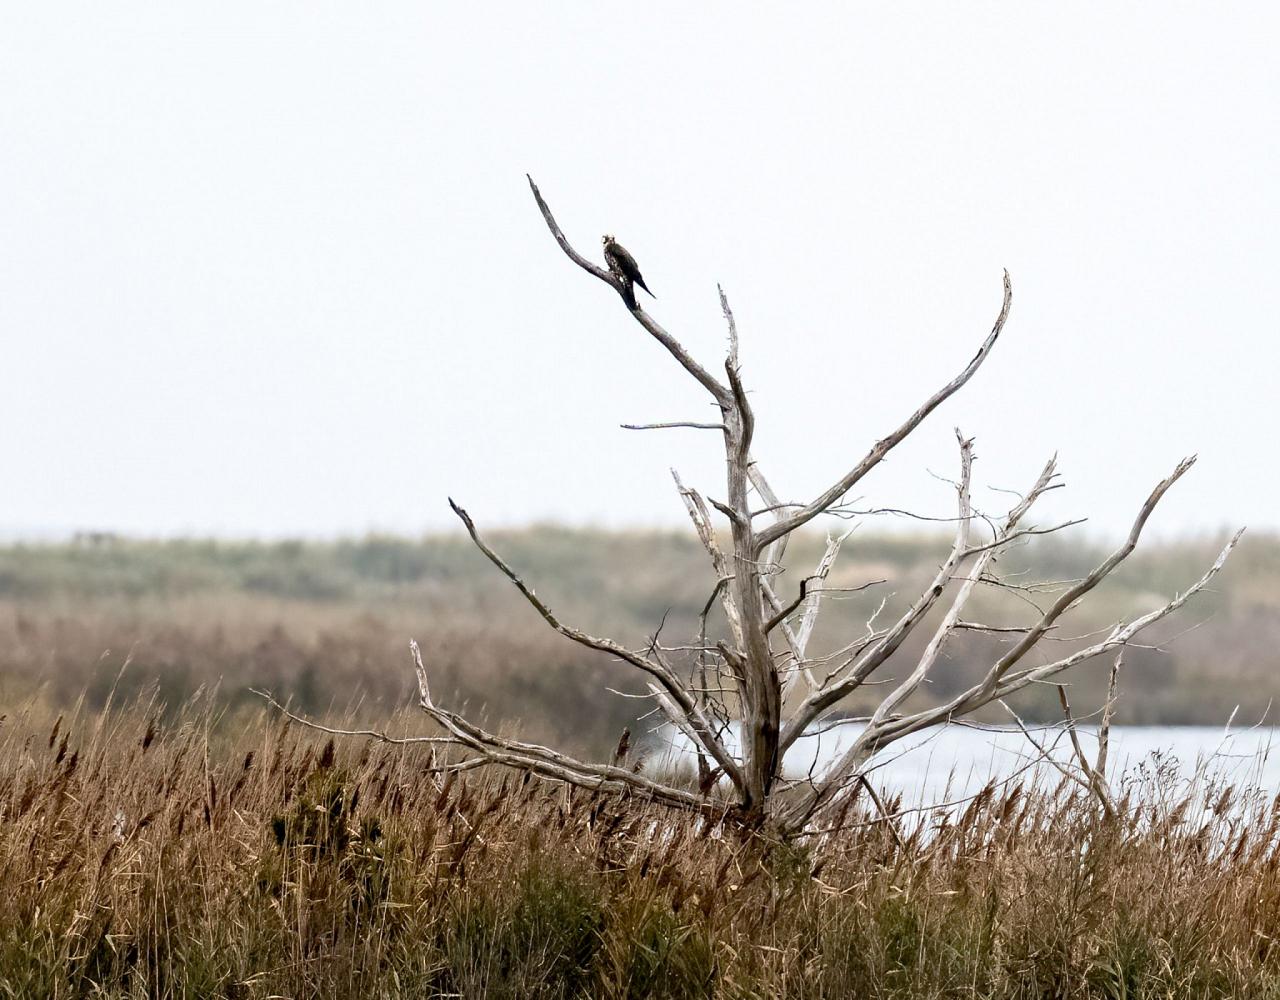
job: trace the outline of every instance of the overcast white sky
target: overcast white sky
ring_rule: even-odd
[[[0,528],[29,532],[100,528],[151,534],[297,535],[448,527],[450,494],[484,523],[681,524],[668,466],[716,495],[722,477],[716,437],[705,432],[626,433],[619,422],[708,418],[704,395],[632,321],[612,293],[571,266],[549,238],[523,178],[532,172],[570,238],[593,257],[606,230],[631,248],[658,297],[651,312],[707,364],[719,367],[724,341],[715,282],[731,295],[760,424],[756,452],[784,499],[809,499],[970,358],[998,310],[1002,267],[1014,278],[1014,314],[990,363],[866,484],[868,500],[948,514],[952,494],[928,473],[954,470],[953,424],[978,438],[980,482],[1024,487],[1055,449],[1071,489],[1055,495],[1054,514],[1091,515],[1094,535],[1118,533],[1152,485],[1186,452],[1202,456],[1152,525],[1166,535],[1236,524],[1280,528],[1276,387],[1280,306],[1280,19],[1274,4],[429,4],[2,4],[0,33]]]

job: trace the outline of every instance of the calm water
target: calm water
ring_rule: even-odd
[[[888,749],[874,761],[870,781],[887,795],[901,793],[903,807],[938,803],[976,793],[990,780],[1038,778],[1056,783],[1061,774],[1044,761],[1029,768],[1037,752],[1019,730],[993,730],[951,726],[927,734],[919,734]],[[1114,788],[1127,779],[1140,779],[1157,768],[1186,780],[1203,777],[1280,794],[1280,728],[1231,729],[1196,726],[1116,726],[1111,731],[1108,775]],[[802,777],[814,763],[818,772],[846,749],[858,733],[858,726],[840,727],[820,736],[798,740],[785,759],[785,770],[790,777]],[[1069,739],[1061,728],[1032,729],[1035,739],[1061,761],[1073,760]],[[1086,753],[1092,761],[1097,749],[1096,731],[1081,726],[1078,736]]]

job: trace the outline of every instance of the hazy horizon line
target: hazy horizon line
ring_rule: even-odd
[[[177,531],[139,531],[101,526],[88,527],[0,525],[0,548],[26,545],[55,547],[74,544],[215,542],[229,544],[329,544],[376,539],[410,542],[465,536],[465,528],[425,526],[417,530],[391,527],[335,528],[331,530],[282,532],[271,530],[252,532],[194,528]],[[558,533],[613,536],[684,535],[696,541],[692,528],[675,521],[608,523],[541,518],[518,521],[497,521],[479,527],[489,533]],[[860,535],[913,537],[949,536],[952,532],[945,521],[886,516],[860,519]],[[1235,528],[1225,525],[1170,529],[1148,526],[1143,533],[1143,544],[1165,546],[1208,542],[1228,536]],[[1123,536],[1120,531],[1091,530],[1087,521],[1064,531],[1060,537],[1096,545],[1118,542]],[[1280,539],[1280,530],[1266,527],[1247,531],[1246,538]],[[800,528],[797,534],[803,537],[821,536],[837,525]]]

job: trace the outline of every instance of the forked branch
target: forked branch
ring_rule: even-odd
[[[451,734],[454,742],[470,748],[494,763],[530,771],[539,775],[594,790],[635,792],[666,805],[702,811],[714,811],[705,797],[666,785],[624,767],[587,763],[540,745],[506,739],[487,732],[454,713],[435,704],[430,694],[427,674],[417,642],[411,641],[410,648],[419,685],[420,705],[423,711]]]
[[[1042,682],[1091,659],[1122,649],[1140,633],[1181,608],[1220,572],[1243,533],[1243,528],[1229,540],[1211,566],[1200,579],[1161,607],[1127,623],[1116,626],[1104,640],[1055,661],[1011,674],[992,688],[989,673],[982,681],[946,702],[911,714],[884,719],[878,726],[867,726],[850,748],[826,774],[825,779],[789,807],[785,822],[803,825],[815,812],[834,803],[865,764],[878,752],[894,742],[914,733],[969,715],[983,706],[1005,698],[1035,683]]]
[[[1005,270],[1003,281],[1003,300],[1001,309],[988,337],[964,370],[930,397],[897,428],[886,437],[878,441],[861,461],[820,496],[794,513],[781,518],[758,534],[756,540],[757,552],[779,538],[794,531],[835,504],[858,482],[884,459],[887,454],[911,433],[937,407],[967,383],[990,354],[1007,320],[1011,305],[1012,289],[1009,274]]]
[[[581,268],[614,289],[628,306],[629,310],[646,331],[663,345],[682,366],[722,404],[728,404],[731,399],[731,392],[695,360],[683,346],[637,304],[631,309],[623,282],[609,271],[588,260],[575,250],[565,236],[531,176],[527,176],[528,182],[545,222],[556,241],[568,257]]]
[[[742,780],[740,770],[693,698],[679,678],[662,662],[633,651],[612,640],[596,637],[560,622],[550,609],[523,580],[480,536],[469,514],[450,499],[450,506],[462,521],[474,543],[481,551],[511,582],[554,630],[585,647],[614,655],[651,676],[660,688],[682,712],[703,748],[724,770],[737,785]]]

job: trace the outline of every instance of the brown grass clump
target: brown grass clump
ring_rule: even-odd
[[[161,721],[152,704],[113,714],[60,719],[40,734],[11,716],[0,727],[0,997],[987,997],[1280,997],[1279,803],[1232,799],[1232,790],[1182,789],[1158,772],[1129,790],[1112,822],[1072,787],[989,789],[962,810],[896,831],[855,809],[842,819],[843,829],[791,845],[750,838],[639,802],[561,789],[509,770],[442,773],[428,750],[330,741],[259,715],[235,730],[195,703]]]

